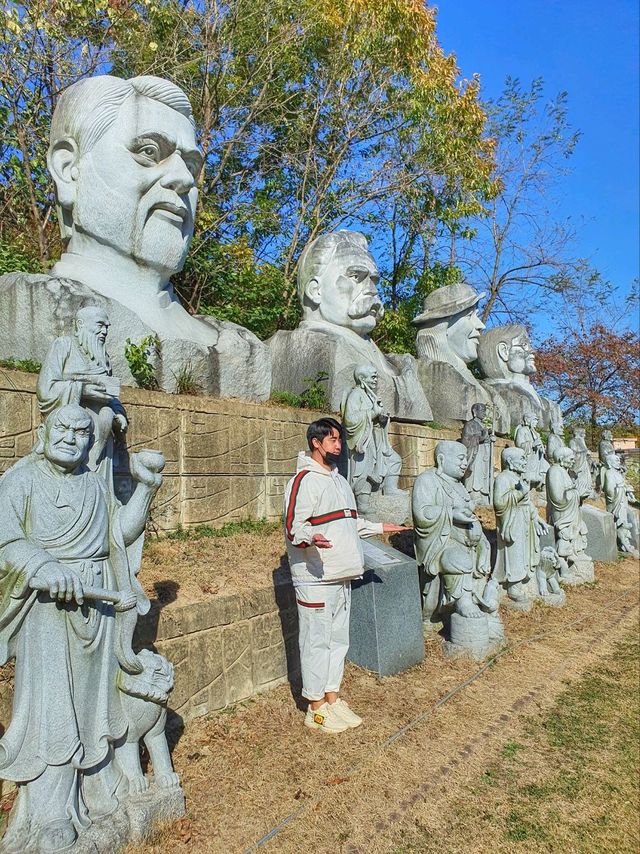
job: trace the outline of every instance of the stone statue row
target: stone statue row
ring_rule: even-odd
[[[464,421],[473,403],[492,403],[496,412],[495,431],[507,435],[526,411],[547,426],[556,405],[539,396],[529,382],[535,366],[527,331],[513,324],[485,331],[476,309],[482,296],[461,282],[428,294],[422,312],[415,318],[417,359],[408,354],[383,354],[370,336],[384,311],[378,288],[379,271],[362,233],[341,230],[313,237],[299,259],[297,281],[302,320],[296,330],[278,332],[266,343],[236,324],[186,312],[176,297],[169,279],[183,268],[192,239],[203,159],[189,102],[183,91],[167,80],[145,75],[128,80],[101,74],[75,83],[60,95],[52,119],[48,157],[64,251],[48,276],[15,272],[0,277],[0,358],[42,361],[53,339],[65,333],[80,308],[92,305],[105,310],[113,324],[111,347],[115,372],[128,385],[136,382],[125,356],[125,342],[158,341],[147,353],[159,388],[173,393],[186,376],[206,393],[257,400],[267,399],[272,389],[300,392],[319,371],[326,372],[329,409],[339,410],[357,365],[368,364],[377,372],[380,403],[392,416],[444,424]],[[477,358],[484,380],[476,380],[468,366]]]
[[[593,560],[587,553],[587,529],[581,505],[594,494],[584,428],[573,427],[570,447],[565,445],[562,419],[555,412],[545,449],[535,416],[525,413],[516,430],[514,446],[501,450],[501,471],[494,476],[493,450],[496,439],[493,420],[487,418],[487,404],[474,403],[471,417],[463,427],[461,441],[440,441],[435,448],[435,467],[416,477],[411,502],[416,556],[420,574],[424,622],[443,624],[447,652],[465,651],[482,659],[503,642],[504,633],[498,610],[501,599],[511,607],[528,610],[536,598],[557,606],[566,600],[561,584],[580,584],[594,580]],[[341,411],[348,455],[347,470],[360,513],[374,519],[388,518],[395,509],[399,523],[409,516],[409,495],[398,489],[401,460],[389,443],[389,415],[377,394],[377,371],[370,365],[359,365],[354,372],[355,387],[344,397]],[[605,435],[600,447],[601,465],[598,476],[607,505],[616,522],[618,549],[636,554],[631,542],[632,515],[628,504],[634,495],[620,468],[620,459],[608,446],[611,438]],[[482,505],[494,507],[496,521],[495,560],[475,509]],[[540,516],[537,507],[546,505],[547,523]]]

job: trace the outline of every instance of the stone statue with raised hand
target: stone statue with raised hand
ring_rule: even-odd
[[[496,476],[493,492],[493,504],[496,516],[497,538],[497,557],[494,576],[506,589],[509,603],[522,610],[530,610],[532,601],[537,597],[537,589],[533,580],[540,562],[540,537],[548,531],[548,527],[539,516],[530,496],[530,485],[526,477],[527,461],[525,451],[516,447],[506,447],[501,453],[502,471]]]
[[[358,512],[362,515],[374,520],[382,518],[400,523],[405,521],[409,512],[409,500],[406,492],[398,488],[398,481],[401,469],[401,458],[392,448],[389,439],[390,416],[377,395],[378,373],[372,365],[364,364],[356,367],[354,372],[355,386],[346,396],[341,407],[342,422],[346,437],[349,461],[349,481],[356,497]],[[375,509],[375,499],[381,496],[402,499],[401,518],[395,519],[396,514],[387,512],[387,508],[380,507],[377,513]]]
[[[475,504],[462,482],[468,463],[466,447],[458,442],[440,441],[435,448],[436,467],[419,475],[415,481],[412,500],[416,555],[423,586],[423,618],[426,623],[436,623],[442,620],[445,626],[446,652],[454,653],[466,651],[476,658],[485,657],[503,639],[503,629],[498,615],[497,582],[491,578],[490,546],[473,511]]]
[[[602,490],[605,499],[607,511],[611,513],[615,519],[617,542],[619,551],[631,554],[637,557],[638,553],[632,542],[633,520],[630,502],[635,503],[636,499],[632,486],[627,481],[624,475],[620,458],[616,453],[612,452],[605,457],[605,462],[602,474]]]
[[[586,431],[584,427],[572,426],[571,429],[572,436],[569,445],[575,456],[575,470],[577,477],[577,486],[581,501],[593,496],[593,489],[591,469],[591,456],[585,440]]]
[[[490,403],[490,398],[467,366],[477,358],[480,331],[485,327],[478,315],[477,306],[484,294],[479,294],[467,284],[457,283],[436,289],[425,297],[422,312],[411,322],[417,327],[416,348],[418,356],[418,375],[431,404],[434,419],[444,425],[457,425],[467,419],[472,406],[476,403]]]
[[[351,387],[354,369],[361,364],[370,364],[378,373],[378,395],[384,407],[392,416],[420,420],[431,420],[432,412],[417,375],[416,360],[409,354],[384,354],[370,336],[385,312],[378,288],[380,273],[363,234],[348,230],[340,230],[318,236],[309,242],[300,256],[297,273],[298,296],[302,312],[302,320],[295,330],[280,330],[268,341],[273,363],[273,389],[301,393],[318,372],[326,373],[326,393],[329,408],[338,410]]]
[[[78,311],[75,317],[73,335],[61,337],[54,340],[44,360],[37,384],[38,403],[42,416],[46,417],[53,409],[71,403],[83,406],[92,417],[94,437],[87,464],[93,470],[98,470],[107,478],[112,477],[113,448],[114,434],[122,439],[128,425],[124,409],[119,400],[120,383],[113,375],[106,343],[110,322],[105,310],[98,306],[85,306]]]
[[[541,396],[531,383],[531,377],[536,373],[535,354],[526,328],[518,324],[506,324],[488,329],[481,334],[478,344],[478,363],[483,380],[482,385],[490,395],[496,412],[495,424],[497,433],[508,435],[513,427],[520,423],[524,414],[535,416],[545,428],[550,428],[552,419],[561,414],[557,403]]]
[[[537,489],[544,488],[546,473],[549,465],[545,457],[545,447],[537,430],[538,419],[535,415],[525,414],[522,418],[522,423],[516,428],[514,440],[515,446],[525,451],[527,461],[526,476],[531,486]]]
[[[569,566],[569,574],[566,578],[566,582],[578,584],[594,580],[593,560],[586,554],[587,540],[587,527],[582,517],[579,494],[573,468],[575,464],[575,455],[571,449],[565,447],[559,452],[557,461],[550,466],[546,474],[547,510],[548,519],[554,530],[556,549],[560,557],[566,560]]]
[[[53,338],[66,332],[80,306],[99,303],[112,319],[111,350],[115,373],[127,384],[137,384],[125,355],[127,338],[137,344],[150,337],[159,340],[154,366],[156,383],[165,391],[176,392],[180,375],[191,374],[205,393],[262,400],[270,395],[271,368],[268,348],[253,333],[233,323],[188,313],[178,300],[169,279],[183,269],[193,235],[203,158],[190,103],[184,91],[168,80],[149,75],[124,79],[111,75],[98,75],[81,79],[58,94],[51,124],[47,164],[52,179],[64,253],[48,274],[10,273],[0,278],[0,358],[30,358],[41,362]]]
[[[495,434],[485,426],[485,420],[487,413],[487,404],[477,403],[471,407],[472,418],[464,423],[460,442],[467,448],[468,466],[464,482],[472,497],[478,504],[486,506],[490,505],[493,485],[493,446],[495,442]]]
[[[38,429],[37,447],[23,465],[12,467],[0,481],[0,587],[2,594],[0,617],[0,665],[15,657],[15,691],[11,721],[0,743],[0,777],[17,783],[18,794],[2,845],[5,852],[59,852],[71,848],[81,833],[117,811],[129,792],[127,769],[118,764],[117,749],[134,727],[125,698],[129,681],[145,671],[145,657],[134,653],[131,643],[138,614],[147,612],[150,603],[137,579],[140,543],[153,497],[160,486],[164,457],[151,450],[131,456],[131,471],[137,486],[127,505],[120,505],[104,478],[87,467],[95,423],[89,413],[75,403],[52,409]],[[107,821],[91,840],[104,840],[95,850],[107,852],[128,839],[113,837],[124,821]],[[177,788],[172,802],[175,816],[183,810],[183,794]]]

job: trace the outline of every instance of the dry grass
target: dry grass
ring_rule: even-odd
[[[177,593],[176,606],[205,599],[209,596],[247,593],[273,584],[273,572],[280,567],[285,554],[284,536],[278,525],[276,530],[271,526],[261,533],[237,533],[230,537],[189,539],[149,539],[144,550],[140,576],[140,580],[148,595],[162,597],[163,586],[169,586]]]
[[[343,687],[345,696],[365,718],[365,726],[333,738],[306,730],[287,686],[189,725],[174,751],[175,764],[182,777],[188,801],[188,816],[129,854],[156,854],[187,851],[197,854],[233,854],[247,850],[281,822],[291,819],[261,850],[289,854],[311,851],[344,854],[531,852],[632,852],[633,830],[626,801],[634,796],[632,780],[637,768],[627,707],[636,700],[628,653],[614,647],[638,622],[638,582],[636,563],[631,559],[597,567],[599,582],[569,591],[565,609],[536,608],[530,613],[506,612],[504,618],[510,649],[437,709],[435,704],[478,672],[477,664],[443,659],[438,637],[428,638],[425,662],[400,675],[383,680],[349,665]],[[412,720],[414,724],[398,739],[386,745],[386,740]]]

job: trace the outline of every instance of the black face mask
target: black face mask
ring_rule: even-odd
[[[325,462],[330,465],[337,465],[340,458],[340,454],[337,454],[326,452],[324,458]]]

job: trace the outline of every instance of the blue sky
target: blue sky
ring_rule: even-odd
[[[570,163],[571,174],[563,179],[559,216],[570,217],[577,230],[576,254],[590,258],[596,267],[625,293],[639,273],[639,239],[640,223],[639,200],[639,0],[488,0],[443,0],[438,5],[437,38],[445,51],[455,53],[463,78],[479,72],[485,99],[498,96],[508,74],[527,84],[535,77],[544,77],[546,93],[550,96],[565,89],[569,95],[569,120],[583,134]]]

